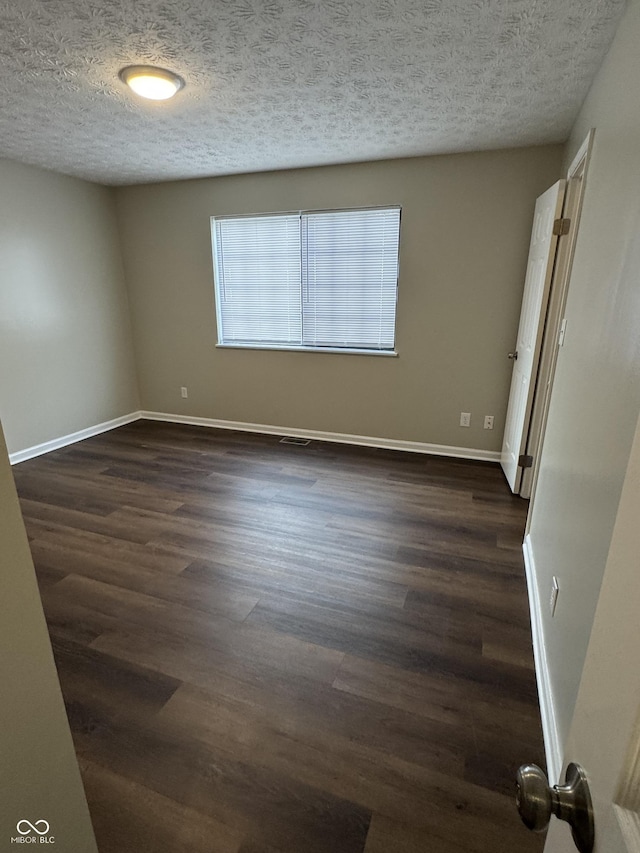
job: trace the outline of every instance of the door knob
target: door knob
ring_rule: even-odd
[[[527,827],[536,832],[543,832],[548,826],[552,814],[571,825],[574,842],[580,853],[592,853],[594,842],[594,824],[592,803],[585,772],[578,764],[570,763],[567,768],[565,776],[565,784],[550,787],[545,773],[535,765],[524,765],[519,768],[516,779],[516,803],[520,816]]]
[[[518,353],[517,351],[513,351],[513,352],[508,353],[508,358],[514,360],[514,361],[518,359]]]

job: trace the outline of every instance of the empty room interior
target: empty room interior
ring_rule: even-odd
[[[632,629],[640,604],[637,567],[640,448],[640,0],[273,0],[55,0],[9,0],[0,4],[0,495],[2,692],[0,850],[48,842],[70,853],[463,853],[638,851],[640,654]],[[566,784],[576,808],[557,809],[555,786]]]

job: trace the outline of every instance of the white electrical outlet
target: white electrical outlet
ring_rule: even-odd
[[[492,430],[494,426],[494,416],[492,415],[485,415],[484,420],[484,429],[487,430]]]
[[[183,386],[182,386],[180,390],[181,392],[181,397],[184,398],[188,398],[188,391],[187,387]]]
[[[461,412],[460,419],[460,427],[470,427],[471,413],[465,412]]]
[[[557,604],[557,600],[559,592],[559,585],[557,577],[553,575],[552,581],[552,585],[550,599],[550,612],[552,617],[554,616]]]

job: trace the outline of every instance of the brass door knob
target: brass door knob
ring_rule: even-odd
[[[545,773],[535,765],[523,765],[518,769],[516,781],[516,802],[521,818],[527,827],[536,832],[543,832],[548,826],[552,814],[571,825],[574,842],[580,853],[592,853],[594,844],[594,824],[592,803],[585,772],[578,764],[570,763],[567,768],[564,785],[549,786]]]

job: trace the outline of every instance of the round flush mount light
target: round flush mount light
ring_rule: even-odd
[[[171,71],[151,66],[129,66],[122,69],[119,74],[120,79],[141,97],[154,100],[165,100],[174,96],[185,84],[183,79]]]

